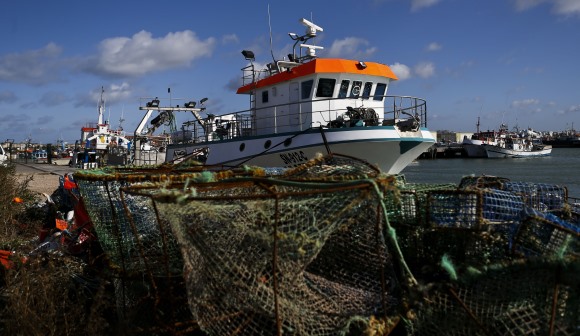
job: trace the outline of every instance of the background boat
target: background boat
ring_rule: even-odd
[[[467,156],[473,158],[478,158],[487,157],[487,153],[484,147],[480,145],[486,144],[490,144],[495,145],[497,138],[501,132],[507,129],[506,125],[502,124],[499,132],[493,131],[480,131],[480,118],[478,117],[476,125],[476,132],[470,137],[464,136],[461,144]]]
[[[545,137],[543,140],[544,144],[550,145],[554,148],[580,148],[580,133],[578,133],[573,129],[557,133],[553,135]]]
[[[539,138],[523,137],[515,137],[509,137],[501,138],[498,140],[496,145],[485,144],[481,145],[485,148],[488,158],[517,158],[538,157],[551,155],[552,146],[543,144]]]

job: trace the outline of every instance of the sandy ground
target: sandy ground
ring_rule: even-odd
[[[44,164],[16,164],[16,178],[23,180],[28,176],[32,176],[32,180],[29,184],[29,189],[34,192],[38,193],[40,197],[44,193],[51,195],[59,186],[60,177],[67,173],[74,173],[75,169],[65,166],[60,166]]]
[[[17,174],[18,179],[24,179],[26,176],[31,175],[33,176],[33,180],[29,184],[29,189],[34,192],[36,192],[40,194],[45,193],[51,195],[59,186],[59,176],[49,173],[38,173],[34,174]]]

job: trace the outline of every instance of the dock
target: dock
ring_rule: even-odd
[[[464,158],[468,157],[467,153],[461,144],[457,143],[437,143],[432,146],[426,151],[419,156],[419,159],[424,159],[447,158]]]

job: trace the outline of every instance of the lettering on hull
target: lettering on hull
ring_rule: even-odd
[[[308,161],[308,159],[304,153],[303,151],[295,151],[297,152],[293,152],[281,153],[280,156],[285,165],[290,165],[303,163]]]

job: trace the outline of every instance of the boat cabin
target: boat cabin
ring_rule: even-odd
[[[32,160],[36,163],[47,163],[48,161],[48,154],[46,150],[37,150],[33,152],[32,153]]]
[[[190,143],[201,143],[213,141],[230,140],[241,137],[256,136],[260,137],[299,132],[321,127],[328,128],[383,126],[396,126],[399,131],[404,132],[408,131],[417,132],[422,125],[426,127],[426,105],[422,99],[411,97],[390,97],[386,96],[390,82],[398,78],[387,65],[374,62],[333,58],[317,58],[316,52],[324,47],[304,43],[315,37],[321,28],[302,18],[300,22],[307,27],[305,35],[289,34],[295,42],[291,53],[282,60],[275,60],[263,68],[257,68],[253,51],[243,50],[242,54],[250,64],[242,69],[242,85],[238,88],[237,94],[249,95],[250,109],[243,111],[217,116],[207,112],[204,107],[195,108],[195,102],[186,103],[183,107],[160,108],[156,99],[156,106],[143,106],[139,109],[147,110],[148,116],[155,111],[190,111],[196,120],[183,124],[183,130],[175,140]],[[207,114],[202,117],[202,112]]]
[[[299,131],[319,126],[332,127],[365,126],[374,126],[382,124],[384,112],[384,98],[391,80],[397,80],[396,76],[388,66],[382,64],[341,59],[314,59],[308,62],[289,67],[282,67],[281,72],[276,72],[270,76],[247,84],[239,88],[237,94],[251,94],[253,118],[257,135]]]

